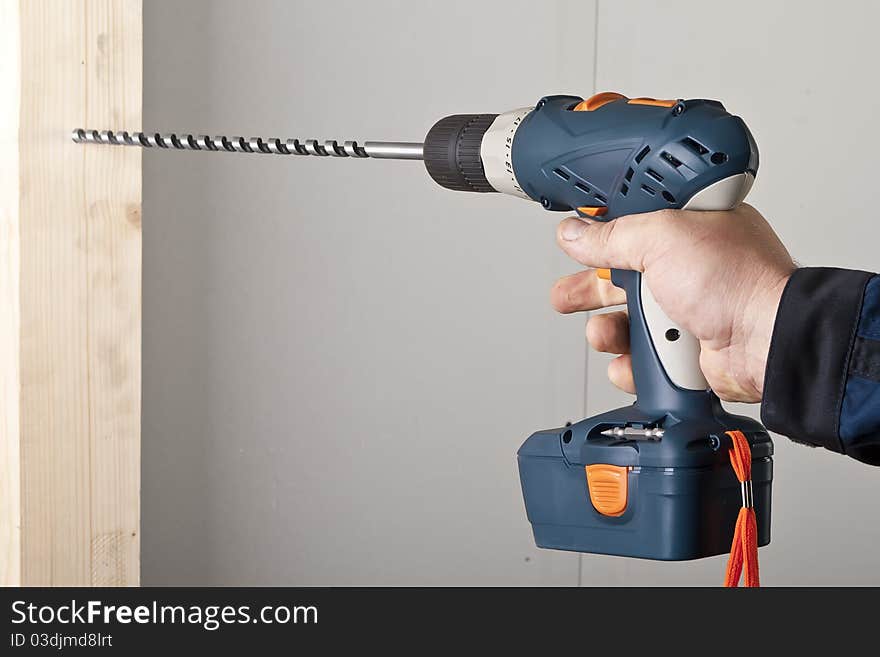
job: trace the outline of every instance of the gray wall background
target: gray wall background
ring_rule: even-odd
[[[148,584],[270,585],[413,584],[540,585],[655,584],[717,585],[723,572],[723,558],[676,565],[536,550],[520,499],[514,452],[527,434],[627,400],[604,380],[605,357],[585,354],[582,317],[559,317],[546,302],[554,278],[577,269],[554,246],[555,216],[515,199],[447,192],[436,187],[417,163],[145,152],[144,161],[143,583]],[[869,2],[636,2],[465,2],[148,1],[145,5],[145,127],[149,129],[327,138],[418,140],[438,117],[457,112],[499,111],[532,103],[545,93],[614,89],[632,95],[717,97],[748,120],[761,146],[763,167],[750,200],[766,214],[801,263],[878,269],[876,221],[869,209],[880,92],[870,84],[880,49],[873,32],[880,10]],[[777,439],[772,544],[761,551],[765,584],[880,584],[873,556],[880,537],[880,473],[848,459]]]

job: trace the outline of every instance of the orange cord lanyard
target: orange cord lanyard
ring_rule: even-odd
[[[741,482],[743,504],[736,521],[734,536],[725,576],[724,587],[737,587],[742,573],[744,587],[760,587],[759,575],[756,516],[754,506],[751,472],[751,450],[745,435],[740,431],[727,431],[727,435],[732,439],[732,446],[729,451],[730,461],[737,478]]]

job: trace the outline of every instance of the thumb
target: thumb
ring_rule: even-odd
[[[580,219],[575,217],[568,218],[561,222],[557,231],[557,242],[566,254],[587,267],[622,269],[638,271],[643,271],[646,258],[658,242],[657,237],[664,223],[656,212],[621,217],[607,222]]]

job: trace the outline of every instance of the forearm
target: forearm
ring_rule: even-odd
[[[826,448],[874,465],[880,465],[880,277],[868,272],[823,268],[802,268],[792,275],[781,298],[772,337],[763,386],[762,419],[767,427],[796,441]]]

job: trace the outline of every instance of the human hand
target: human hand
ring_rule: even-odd
[[[749,205],[741,204],[733,210],[717,212],[667,210],[623,217],[607,222],[569,218],[560,223],[556,241],[569,256],[588,267],[640,270],[651,292],[668,317],[694,335],[701,344],[700,366],[709,384],[722,399],[729,401],[757,402],[761,400],[765,367],[775,318],[784,287],[796,266],[788,252],[762,215]],[[608,375],[613,384],[629,393],[635,393],[629,350],[628,317],[622,310],[592,316],[587,324],[587,339],[595,350],[620,355],[609,364]],[[558,312],[567,313],[595,310],[626,303],[625,293],[609,281],[598,278],[594,268],[558,279],[552,290],[550,299]]]

